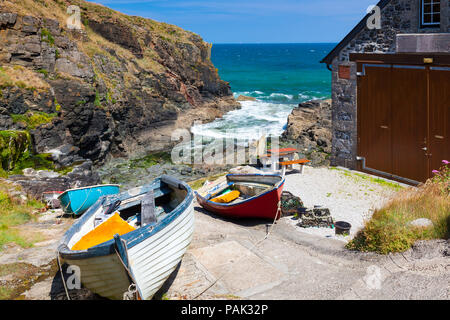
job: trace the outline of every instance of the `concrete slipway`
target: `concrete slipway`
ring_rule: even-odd
[[[193,241],[182,262],[161,290],[158,298],[167,299],[340,299],[450,299],[450,246],[448,241],[420,242],[412,249],[405,253],[385,256],[347,251],[345,247],[346,238],[339,238],[313,230],[301,231],[289,217],[282,218],[271,230],[269,237],[263,241],[268,231],[267,221],[229,221],[206,212],[196,205],[196,227]],[[0,255],[0,266],[20,262],[39,267],[40,276],[31,282],[31,287],[19,296],[24,299],[63,299],[65,295],[59,275],[54,267],[56,244],[62,234],[71,224],[68,220],[58,224],[57,212],[43,215],[35,225],[25,226],[29,228],[39,228],[52,236],[49,240],[36,244],[34,248],[26,249],[10,247]],[[286,189],[292,192],[297,190],[298,182],[309,177],[317,182],[316,169],[309,169],[304,175],[292,174],[287,177]],[[361,197],[358,193],[379,192],[379,187],[367,181],[367,190],[355,179],[354,197]],[[338,174],[335,179],[340,179],[337,185],[343,186],[347,192],[352,187],[347,180],[348,176]],[[93,295],[85,291],[71,292],[74,299],[93,299]],[[11,283],[13,275],[0,276],[1,285]],[[330,197],[329,191],[323,195],[324,206]],[[336,188],[336,197],[349,197],[348,192],[340,195]],[[309,205],[307,199],[303,197],[306,204]],[[313,188],[307,184],[305,188]]]

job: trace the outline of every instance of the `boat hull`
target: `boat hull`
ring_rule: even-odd
[[[80,271],[81,283],[91,291],[103,297],[116,300],[121,300],[131,284],[135,283],[140,299],[151,299],[164,283],[180,262],[192,240],[194,229],[194,208],[193,204],[194,198],[192,190],[184,182],[179,182],[178,187],[188,191],[185,199],[159,223],[142,227],[118,238],[124,247],[119,248],[116,241],[112,240],[87,250],[77,251],[72,251],[68,248],[77,241],[76,234],[83,230],[85,225],[92,225],[96,213],[100,211],[105,203],[105,196],[95,203],[65,235],[61,241],[58,250],[62,260],[70,265],[79,267]],[[141,189],[149,190],[149,186]]]
[[[191,203],[188,209],[163,230],[146,239],[138,245],[129,248],[128,252],[130,267],[139,290],[140,296],[144,299],[151,299],[154,295],[161,287],[180,262],[192,240],[194,228],[194,214],[193,203]]]
[[[76,189],[68,190],[59,196],[60,204],[64,211],[68,214],[81,215],[95,203],[101,197],[107,195],[111,195],[118,194],[121,188],[117,185],[103,185],[101,186],[96,186]]]
[[[279,219],[281,216],[276,216],[278,212],[278,205],[281,200],[281,196],[284,185],[284,178],[279,184],[269,191],[258,196],[236,204],[222,204],[213,202],[197,193],[196,192],[197,201],[204,209],[222,216],[241,219],[255,218],[266,219]],[[253,177],[255,176],[249,175],[247,177]]]
[[[79,268],[80,281],[84,286],[94,293],[102,297],[114,300],[123,300],[123,295],[128,289],[130,285],[130,281],[126,271],[123,266],[117,254],[114,254],[103,256],[92,257],[88,259],[78,259],[64,258],[62,263],[66,263],[71,266],[75,266]]]
[[[152,298],[176,268],[186,251],[192,239],[194,228],[194,211],[192,202],[188,209],[173,222],[161,231],[128,249],[129,266],[139,290],[140,298],[146,300]],[[92,292],[106,298],[114,300],[122,300],[131,283],[128,275],[118,255],[114,253],[106,256],[97,256],[86,259],[74,259],[66,258],[62,260],[67,264],[79,267],[80,271],[81,283]]]

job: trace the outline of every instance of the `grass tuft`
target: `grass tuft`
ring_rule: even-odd
[[[35,219],[34,213],[38,210],[43,208],[44,204],[34,199],[22,200],[11,194],[11,190],[15,190],[16,186],[10,184],[5,181],[1,181],[0,186],[0,252],[6,244],[13,243],[25,248],[31,247],[34,241],[28,237],[21,235],[19,230],[16,227],[24,224],[34,219]]]
[[[354,180],[357,182],[367,182],[375,184],[377,184],[388,189],[391,189],[395,191],[399,191],[403,189],[403,186],[395,182],[388,181],[384,179],[375,177],[365,174],[347,170],[339,168],[333,167],[328,168],[331,170],[337,171],[341,174]]]
[[[347,248],[353,250],[377,252],[381,254],[385,254],[393,252],[403,252],[409,249],[417,240],[444,239],[449,239],[450,235],[450,171],[447,164],[436,174],[436,176],[425,184],[417,188],[409,188],[399,192],[386,206],[374,213],[370,221],[366,222],[364,229],[358,233],[356,237],[347,245]],[[425,218],[433,221],[433,226],[426,228],[413,227],[409,223],[419,218]]]
[[[24,89],[31,90],[46,91],[50,88],[49,84],[39,77],[38,73],[46,74],[43,69],[38,72],[29,69],[21,66],[16,65],[12,67],[10,66],[5,66],[0,69],[0,88],[17,87]]]

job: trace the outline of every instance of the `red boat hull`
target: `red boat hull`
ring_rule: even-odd
[[[229,204],[221,204],[209,201],[204,198],[197,193],[196,196],[199,203],[204,209],[222,216],[233,218],[253,218],[270,219],[274,220],[278,210],[278,204],[281,200],[281,196],[284,185],[284,181],[277,188],[256,197],[240,203],[228,205]],[[280,213],[277,219],[277,221],[280,217]]]

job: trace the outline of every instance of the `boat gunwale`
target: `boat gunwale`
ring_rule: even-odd
[[[241,177],[250,176],[252,177],[257,176],[280,177],[281,178],[280,182],[279,182],[273,186],[273,188],[258,195],[233,204],[221,203],[217,203],[207,199],[199,194],[196,190],[195,192],[195,196],[196,194],[197,199],[201,200],[205,203],[213,207],[226,208],[231,208],[233,207],[242,205],[255,200],[266,195],[278,190],[285,184],[285,179],[283,176],[276,174],[267,175],[261,174],[230,174],[225,177],[234,176],[243,176]]]
[[[103,185],[99,185],[89,186],[77,188],[70,189],[66,190],[59,195],[61,196],[58,196],[58,199],[63,197],[66,194],[73,191],[77,191],[86,189],[90,189],[102,187],[119,187],[119,191],[120,189],[120,185],[118,184],[105,184]]]
[[[84,224],[92,215],[96,213],[99,208],[111,194],[108,196],[102,196],[95,204],[91,206],[85,214],[65,233],[58,246],[58,252],[63,259],[72,260],[76,260],[87,259],[100,256],[105,256],[115,254],[115,243],[114,239],[108,241],[88,249],[75,251],[68,248],[68,243],[75,233],[79,231]],[[121,236],[121,239],[125,240],[127,244],[127,248],[130,249],[163,229],[167,226],[188,209],[191,205],[194,199],[194,195],[192,189],[183,181],[177,180],[178,184],[184,188],[187,192],[185,199],[165,217],[161,221],[156,224],[150,224],[130,232]],[[158,182],[162,182],[161,177],[159,177],[147,185],[152,186]]]

